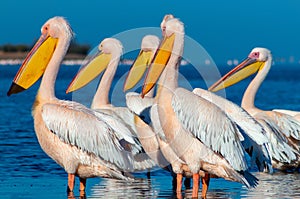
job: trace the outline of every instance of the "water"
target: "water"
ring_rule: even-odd
[[[39,84],[38,83],[28,90],[19,94],[10,97],[6,97],[6,93],[19,66],[0,66],[0,113],[1,117],[0,122],[0,152],[1,156],[0,167],[0,198],[67,198],[66,190],[67,184],[67,175],[62,168],[61,168],[41,150],[36,138],[33,127],[33,121],[31,115],[31,107]],[[86,194],[87,198],[173,198],[177,196],[173,194],[170,174],[157,168],[153,173],[149,181],[144,173],[136,174],[137,182],[133,183],[129,183],[111,179],[94,178],[87,181],[87,185]],[[212,179],[209,187],[208,198],[300,198],[300,173],[283,173],[277,172],[272,175],[254,172],[252,173],[261,180],[258,188],[249,190],[239,183],[230,182],[222,179]],[[256,103],[260,107],[264,109],[280,108],[285,109],[300,110],[300,95],[299,91],[300,83],[299,79],[300,69],[299,65],[292,66],[274,65],[258,93]],[[57,97],[61,99],[72,99],[72,95],[66,95],[65,91],[73,76],[78,71],[78,66],[63,66],[59,74],[56,85]],[[128,71],[128,67],[121,66],[116,79],[121,78],[121,80],[114,80],[114,90],[111,95],[114,98],[113,103],[117,105],[124,105],[124,94],[120,87],[124,71]],[[241,101],[241,96],[249,80],[244,81],[228,89],[226,94],[227,98],[237,103]],[[206,84],[200,79],[189,79],[192,86],[206,88]],[[184,190],[182,194],[186,197],[191,197],[191,189]],[[76,185],[74,195],[78,197],[78,185]],[[222,74],[230,68],[223,68]],[[188,68],[182,74],[189,74]],[[89,101],[88,96],[85,101]]]

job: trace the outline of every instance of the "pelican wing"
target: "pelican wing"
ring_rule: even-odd
[[[107,124],[113,129],[117,136],[119,140],[123,139],[127,141],[127,142],[131,144],[135,144],[133,137],[135,134],[132,129],[128,128],[127,124],[117,115],[116,116],[115,112],[109,109],[95,109],[95,113],[94,114],[99,117],[103,121]]]
[[[269,148],[272,158],[279,161],[280,162],[290,163],[295,160],[296,160],[296,156],[297,152],[290,146],[288,145],[288,141],[285,136],[284,136],[280,133],[281,131],[280,129],[269,116],[264,113],[266,112],[260,112],[254,115],[254,116],[257,121],[259,121],[266,131],[268,139],[269,139]]]
[[[173,109],[176,114],[178,119],[186,130],[191,133],[196,137],[203,143],[210,148],[215,152],[222,155],[236,170],[246,170],[247,166],[245,162],[244,151],[239,138],[238,134],[239,134],[237,126],[232,122],[230,120],[220,108],[216,106],[212,103],[182,88],[177,88],[174,93],[174,98],[173,96],[172,103]]]
[[[115,131],[118,136],[122,139],[126,140],[124,148],[128,147],[130,143],[129,149],[133,155],[134,159],[134,170],[143,170],[149,168],[151,168],[156,165],[154,161],[145,153],[143,146],[138,138],[138,132],[136,126],[136,115],[126,107],[112,107],[104,109],[97,109],[97,115],[100,114],[101,118],[105,118],[105,122],[109,124]],[[151,127],[145,127],[145,129]]]
[[[300,121],[297,121],[296,119],[289,115],[282,113],[274,111],[267,111],[266,114],[268,114],[282,130],[282,131],[287,137],[291,137],[297,140],[300,140]]]
[[[192,91],[198,95],[213,103],[225,112],[227,116],[239,126],[242,134],[243,140],[241,140],[244,147],[248,153],[251,157],[252,165],[257,164],[260,171],[264,171],[266,165],[268,171],[272,172],[271,158],[269,154],[267,149],[268,139],[265,131],[263,127],[247,112],[242,108],[230,101],[204,89],[197,88]]]
[[[265,137],[265,132],[262,126],[247,112],[244,109],[230,101],[204,89],[197,88],[192,91],[196,94],[211,102],[217,106],[225,112],[227,116],[239,126],[240,126],[247,135],[258,144],[261,145],[268,142],[268,140],[266,136]]]
[[[74,102],[60,101],[60,104],[51,104],[49,103],[42,106],[42,117],[48,129],[58,136],[62,141],[73,146],[75,146],[82,150],[95,155],[118,166],[119,168],[127,170],[131,169],[133,160],[131,154],[122,147],[120,142],[113,129],[98,117],[97,117],[93,111],[79,104]]]

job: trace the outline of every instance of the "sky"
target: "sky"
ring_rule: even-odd
[[[0,45],[7,44],[32,44],[40,35],[40,29],[44,22],[48,19],[54,16],[64,16],[70,23],[75,34],[76,32],[75,41],[81,44],[88,44],[92,47],[96,46],[101,40],[127,30],[146,27],[159,27],[161,20],[165,14],[172,14],[176,17],[180,18],[185,27],[185,34],[195,40],[204,47],[216,63],[223,63],[230,59],[236,58],[241,60],[247,56],[251,49],[258,46],[267,48],[271,50],[274,57],[280,58],[283,57],[289,59],[292,55],[297,62],[300,58],[300,1],[296,0],[253,0],[249,1],[229,0],[197,0],[192,1],[166,0],[153,0],[149,1],[133,0],[124,1],[110,0],[106,1],[96,0],[88,0],[84,1],[80,0],[50,0],[46,1],[36,0],[1,0],[0,7]]]

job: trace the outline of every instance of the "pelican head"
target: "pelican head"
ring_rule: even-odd
[[[66,93],[72,92],[77,90],[88,84],[88,83],[94,79],[102,72],[106,69],[111,62],[119,62],[120,57],[122,54],[123,47],[120,41],[114,38],[106,38],[98,45],[98,49],[97,50],[93,52],[86,58],[85,63],[77,74],[72,81],[66,91]]]
[[[73,36],[73,32],[71,28],[71,27],[66,19],[62,17],[54,17],[52,18],[51,18],[42,26],[41,31],[42,35],[49,36],[53,38],[61,38],[63,37],[67,39],[71,39]]]
[[[61,62],[69,46],[70,40],[72,39],[73,33],[69,24],[63,17],[55,17],[50,19],[42,26],[41,31],[41,36],[26,57],[21,66],[15,77],[11,86],[7,94],[9,97],[9,95],[21,92],[29,88],[41,77],[49,63],[53,55],[55,50],[60,43],[64,43],[64,50],[63,54],[59,56],[61,58],[54,61]]]
[[[163,39],[160,45],[155,54],[154,58],[153,58],[147,74],[142,91],[142,97],[146,94],[152,89],[159,78],[164,69],[168,63],[170,58],[172,54],[179,56],[181,56],[183,49],[183,45],[177,45],[177,43],[182,42],[183,44],[184,30],[184,26],[182,22],[178,19],[176,18],[169,18],[165,23],[165,31]]]
[[[166,27],[166,23],[169,19],[173,19],[175,17],[171,14],[166,14],[168,15],[165,15],[160,25],[162,32],[163,37],[165,34]]]
[[[248,77],[253,74],[262,70],[263,69],[265,69],[264,73],[267,73],[269,69],[271,64],[272,58],[271,52],[267,49],[266,48],[256,47],[250,53],[247,58],[224,76],[209,88],[209,90],[215,92],[222,89],[230,86]]]
[[[147,36],[143,37],[141,45],[141,49],[138,56],[131,67],[131,68],[124,84],[124,91],[126,91],[134,87],[137,83],[142,77],[146,69],[149,65],[159,45],[160,41],[158,37],[153,35],[145,35]]]

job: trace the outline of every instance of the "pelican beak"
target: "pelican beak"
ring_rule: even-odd
[[[142,93],[141,96],[144,97],[154,86],[164,69],[167,64],[172,53],[173,48],[175,39],[175,34],[173,34],[169,36],[165,36],[157,50],[151,63],[142,89]]]
[[[83,87],[98,76],[98,75],[106,69],[111,59],[111,54],[103,53],[101,51],[97,51],[96,53],[88,57],[84,64],[81,68],[68,87],[66,91],[66,93],[72,92],[77,90]]]
[[[45,70],[53,54],[57,44],[58,40],[57,38],[53,38],[47,35],[41,35],[41,36],[32,49],[28,54],[23,62],[14,79],[7,94],[9,97],[11,94],[15,94],[23,91],[29,88],[30,87],[41,77]]]
[[[238,82],[246,78],[260,70],[260,69],[264,67],[265,63],[264,61],[258,61],[255,59],[251,58],[247,58],[237,66],[225,75],[210,87],[208,90],[215,92],[219,90],[223,89],[237,83]]]
[[[147,51],[141,50],[138,56],[131,67],[130,71],[129,71],[128,75],[124,84],[124,89],[123,87],[124,92],[132,88],[139,82],[143,75],[146,69],[149,65],[153,56],[153,52],[151,50]]]

